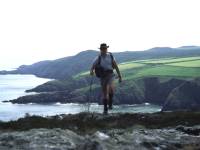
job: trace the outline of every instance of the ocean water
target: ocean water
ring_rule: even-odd
[[[33,93],[25,93],[25,90],[33,88],[48,81],[50,81],[50,79],[39,78],[33,75],[0,75],[0,101],[9,100],[14,99],[18,97],[30,94],[35,94]]]
[[[29,94],[36,94],[34,93],[25,93],[24,91],[46,82],[50,80],[49,79],[39,78],[35,76],[31,75],[0,75],[0,120],[3,121],[15,120],[19,118],[24,117],[27,113],[31,115],[49,116],[59,114],[73,114],[85,111],[88,111],[88,107],[89,105],[89,111],[92,112],[97,112],[101,113],[103,109],[103,107],[104,106],[93,103],[88,105],[87,104],[77,104],[73,103],[63,104],[58,103],[45,105],[37,104],[19,104],[5,103],[1,102],[4,100],[8,100],[17,98],[17,97]],[[157,112],[161,110],[161,106],[154,105],[147,103],[143,103],[145,104],[127,105],[120,105],[114,106],[113,110],[109,111],[112,113],[116,113],[119,112],[123,113],[127,112],[136,113],[150,113]]]

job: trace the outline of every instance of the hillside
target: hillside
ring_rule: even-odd
[[[161,48],[157,47],[146,51],[134,52],[128,52],[114,53],[119,65],[123,78],[122,84],[118,84],[116,79],[116,90],[114,104],[139,104],[148,102],[154,104],[164,106],[163,110],[182,110],[182,108],[186,108],[186,110],[192,110],[194,103],[197,107],[197,111],[200,103],[199,99],[194,98],[194,94],[197,98],[200,84],[193,86],[193,82],[199,81],[200,75],[200,51],[199,47],[189,46],[188,47],[172,48],[165,47]],[[44,77],[59,78],[41,85],[40,85],[32,89],[27,90],[27,92],[45,92],[35,95],[31,95],[20,97],[9,102],[16,103],[52,103],[56,102],[67,103],[82,103],[93,102],[101,104],[101,97],[99,81],[96,77],[92,78],[89,74],[89,69],[91,62],[98,53],[97,51],[85,51],[73,56],[51,61],[42,61],[29,66],[20,66],[17,71],[10,72],[12,73],[23,73],[27,74],[31,73]],[[185,85],[184,88],[186,92],[180,95],[184,90],[182,90],[181,85]],[[93,83],[91,88],[90,85],[91,81]],[[192,105],[187,105],[189,101]],[[191,92],[189,85],[191,88],[193,92]],[[4,71],[4,73],[11,73]],[[188,82],[188,84],[184,83]]]
[[[98,51],[91,50],[87,50],[87,51],[80,52],[80,53],[74,56],[66,57],[55,60],[50,60],[38,62],[31,65],[23,65],[13,71],[0,71],[0,74],[32,74],[41,77],[57,79],[62,79],[71,78],[72,76],[89,69],[92,62],[94,58],[98,55]],[[158,47],[143,51],[128,51],[124,52],[114,53],[113,54],[118,62],[119,63],[130,61],[138,60],[151,59],[167,58],[178,57],[200,56],[200,47],[196,46],[190,46],[188,47],[173,48],[165,47]]]
[[[115,99],[114,104],[140,104],[146,102],[163,106],[166,102],[170,98],[168,98],[176,88],[180,86],[188,81],[190,83],[195,82],[199,79],[200,75],[200,57],[196,55],[196,57],[173,58],[157,59],[151,59],[131,61],[125,62],[118,65],[122,73],[123,77],[123,83],[121,84],[116,83],[117,87],[114,99]],[[93,102],[101,104],[101,97],[100,88],[98,78],[91,78],[88,71],[77,74],[70,79],[62,80],[54,80],[46,83],[28,91],[29,92],[33,91],[38,92],[49,92],[36,95],[32,95],[21,97],[17,99],[10,101],[16,103],[50,103],[54,102],[69,103],[77,102],[80,103]],[[193,98],[191,94],[188,96],[189,92],[184,95],[188,100],[195,100],[198,108],[200,102]],[[193,90],[193,95],[198,95],[198,92],[194,93],[194,92],[199,90],[200,85],[196,85]],[[90,83],[92,79],[94,79],[92,87],[92,93],[90,93]],[[180,109],[181,107],[185,107],[185,105],[180,105],[175,107],[170,106],[175,109]],[[179,104],[181,104],[180,98],[178,98]],[[186,88],[188,92],[191,88]],[[166,108],[162,110],[169,110]],[[191,109],[188,106],[187,109]]]

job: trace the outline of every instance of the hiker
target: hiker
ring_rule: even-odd
[[[119,84],[121,81],[122,83],[122,77],[115,59],[111,52],[110,54],[107,49],[110,47],[105,43],[102,43],[100,46],[100,54],[94,59],[93,64],[90,71],[90,75],[92,75],[96,74],[96,76],[100,79],[103,96],[103,101],[104,109],[103,113],[106,114],[108,113],[108,109],[112,109],[113,98],[114,94],[114,83],[115,75],[113,71],[115,68],[118,75]]]

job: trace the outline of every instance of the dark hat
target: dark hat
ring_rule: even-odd
[[[101,45],[100,43],[100,48],[98,49],[105,48],[109,48],[109,47],[106,43],[102,43]]]

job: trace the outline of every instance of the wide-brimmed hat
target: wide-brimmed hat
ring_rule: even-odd
[[[102,43],[101,45],[100,43],[100,48],[98,49],[105,48],[109,48],[109,47],[106,43]]]

